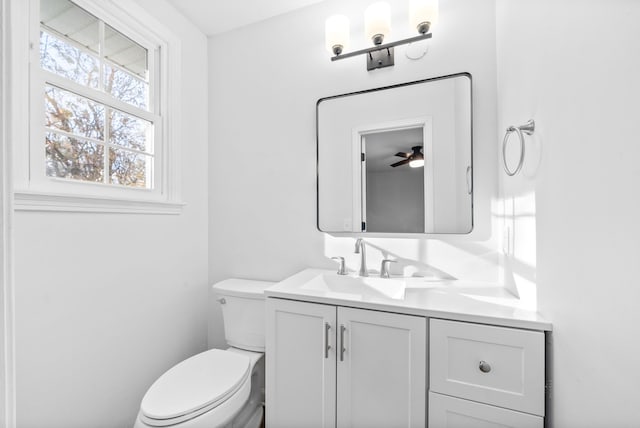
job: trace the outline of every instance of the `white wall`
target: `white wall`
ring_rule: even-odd
[[[401,171],[368,171],[366,177],[367,192],[366,196],[367,230],[372,231],[393,231],[398,233],[424,230],[425,215],[424,194],[424,169],[406,167]],[[370,139],[366,142],[370,145]]]
[[[182,44],[182,121],[183,129],[180,139],[182,155],[182,194],[186,207],[181,215],[146,215],[16,212],[14,225],[15,253],[15,294],[17,378],[17,426],[21,428],[126,427],[133,424],[142,396],[153,381],[172,365],[206,347],[207,252],[207,112],[206,38],[164,1],[138,0],[139,4],[179,36]]]
[[[637,45],[640,38],[640,3],[633,0],[529,0],[523,1],[497,0],[499,130],[534,117],[537,126],[535,134],[527,143],[528,154],[522,174],[511,179],[502,174],[502,189],[508,213],[507,222],[515,237],[514,250],[507,260],[506,274],[521,289],[537,286],[538,309],[554,326],[550,373],[553,381],[551,419],[555,427],[570,428],[637,426],[640,416],[640,367],[638,363],[640,328],[640,289],[637,279],[640,275],[640,203],[637,196],[640,179],[640,146],[638,140],[640,50]]]
[[[494,3],[490,0],[450,0],[441,4],[441,19],[426,57],[417,61],[406,59],[404,47],[396,49],[396,66],[367,73],[364,56],[332,62],[324,46],[324,21],[334,13],[347,13],[352,23],[353,49],[365,46],[361,19],[368,0],[345,1],[329,0],[316,5],[210,38],[209,43],[210,94],[209,207],[209,277],[212,282],[229,277],[240,277],[279,280],[308,266],[334,268],[327,256],[344,255],[353,268],[357,255],[353,255],[353,239],[333,237],[316,230],[316,188],[315,103],[321,97],[466,71],[473,75],[474,117],[474,163],[476,167],[476,240],[461,239],[450,241],[403,239],[371,240],[397,257],[418,260],[459,277],[493,280],[498,279],[496,245],[492,240],[492,201],[496,200],[497,158],[495,152],[496,118],[495,35],[492,29],[495,21]],[[391,2],[393,14],[394,39],[409,37],[407,1],[395,0]],[[210,341],[213,345],[224,346],[220,318],[211,323]],[[382,255],[370,250],[371,266],[376,268]]]

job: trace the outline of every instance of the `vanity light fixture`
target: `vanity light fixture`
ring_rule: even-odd
[[[377,2],[370,5],[365,11],[365,35],[372,40],[373,47],[363,49],[346,53],[344,52],[349,43],[349,22],[345,15],[335,15],[328,18],[325,24],[325,37],[327,48],[334,56],[330,59],[334,61],[360,55],[366,54],[368,71],[394,65],[394,47],[432,38],[430,30],[437,20],[438,10],[438,0],[409,0],[409,23],[420,35],[392,42],[384,43],[385,38],[389,35],[391,27],[390,22],[390,8],[387,2]]]

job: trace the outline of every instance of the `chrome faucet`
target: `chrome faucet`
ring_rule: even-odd
[[[361,254],[361,262],[359,272],[359,276],[364,277],[368,277],[368,272],[366,264],[366,250],[365,243],[362,238],[357,238],[355,245],[355,254]]]

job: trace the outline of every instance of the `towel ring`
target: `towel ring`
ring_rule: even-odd
[[[525,150],[524,137],[523,133],[528,135],[532,135],[535,129],[535,123],[533,119],[531,119],[525,124],[517,127],[513,126],[509,126],[507,129],[503,140],[502,149],[503,166],[505,171],[508,176],[514,176],[520,171],[523,165],[525,156]],[[518,164],[515,170],[511,171],[507,165],[506,156],[506,148],[509,138],[512,133],[517,133],[520,143],[520,156]]]

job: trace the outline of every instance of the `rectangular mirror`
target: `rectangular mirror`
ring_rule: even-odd
[[[467,234],[473,229],[472,136],[471,77],[468,72],[393,86],[323,98],[317,102],[318,228],[324,232],[344,232],[442,234]]]

